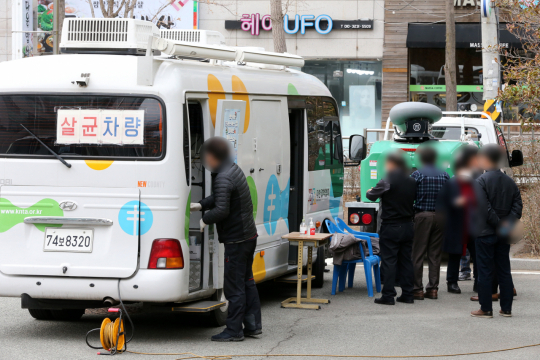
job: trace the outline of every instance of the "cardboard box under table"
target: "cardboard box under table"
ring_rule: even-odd
[[[291,245],[298,246],[298,253],[297,284],[297,296],[286,300],[281,303],[282,307],[289,308],[312,309],[320,310],[320,305],[314,305],[317,304],[327,304],[331,301],[324,299],[317,299],[311,298],[312,259],[312,249],[326,245],[333,234],[328,234],[318,233],[312,236],[302,234],[298,232],[294,232],[283,236],[284,239],[288,239]],[[302,284],[303,252],[304,246],[308,247],[307,272],[307,298],[301,298]]]

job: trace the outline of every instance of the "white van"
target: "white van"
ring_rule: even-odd
[[[281,236],[298,229],[303,216],[318,223],[342,214],[343,164],[338,108],[328,89],[317,79],[287,66],[303,66],[301,57],[201,43],[200,39],[221,38],[203,31],[179,31],[177,35],[194,42],[179,42],[162,38],[152,23],[130,19],[65,19],[61,48],[70,55],[34,57],[0,64],[0,280],[0,296],[22,297],[22,305],[37,319],[78,319],[86,308],[109,306],[121,300],[157,304],[182,311],[213,310],[217,324],[223,324],[227,310],[223,297],[223,250],[211,225],[202,235],[198,226],[201,213],[189,213],[189,204],[210,195],[211,175],[202,167],[198,152],[204,140],[215,135],[225,136],[236,145],[237,162],[248,178],[259,236],[253,267],[256,283],[276,278],[296,270],[296,250]],[[324,266],[323,250],[314,264],[315,286],[322,286]],[[189,305],[201,299],[214,299],[202,307]]]
[[[497,144],[501,146],[505,149],[507,155],[503,160],[503,171],[512,176],[512,167],[521,165],[523,160],[523,156],[520,150],[515,150],[510,154],[507,143],[502,129],[496,121],[493,121],[489,115],[483,112],[443,112],[443,117],[440,121],[433,125],[432,133],[435,138],[445,140],[457,140],[468,139],[479,142],[484,145],[489,144]]]

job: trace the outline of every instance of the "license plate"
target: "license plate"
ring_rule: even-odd
[[[93,229],[63,228],[46,228],[45,232],[44,251],[61,252],[92,252],[93,246]]]

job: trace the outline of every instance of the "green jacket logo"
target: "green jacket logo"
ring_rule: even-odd
[[[59,203],[52,199],[43,199],[28,208],[21,208],[14,205],[8,200],[4,198],[0,198],[0,234],[10,229],[14,226],[20,223],[23,223],[25,218],[35,216],[63,216],[63,210],[59,208]],[[62,225],[56,225],[34,224],[40,231],[44,231],[46,226],[49,227],[59,227]]]

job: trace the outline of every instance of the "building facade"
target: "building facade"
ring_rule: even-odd
[[[302,70],[315,76],[325,83],[338,103],[343,136],[362,132],[364,128],[380,127],[382,116],[382,70],[384,27],[384,1],[364,0],[335,0],[329,1],[313,0],[291,1],[288,9],[289,21],[286,28],[292,34],[286,34],[287,53],[298,54],[306,59],[306,64]],[[225,35],[228,46],[259,47],[272,52],[274,48],[272,35],[266,15],[270,15],[270,0],[235,1],[218,1],[218,5],[201,5],[199,17],[200,29],[218,31]],[[304,32],[302,28],[302,16],[310,16],[311,20],[305,22],[314,26],[307,25]],[[326,34],[329,18],[332,23],[332,29]],[[299,16],[297,32],[295,21],[295,15]],[[320,21],[320,29],[315,29],[316,21]]]
[[[446,4],[444,0],[417,0],[406,6],[401,0],[385,0],[385,21],[383,59],[383,83],[382,112],[383,119],[387,118],[390,109],[398,103],[406,101],[418,101],[431,103],[446,111],[444,67],[445,62],[446,28]],[[490,69],[482,69],[482,47],[480,17],[480,0],[454,0],[456,28],[456,66],[458,103],[476,104],[479,110],[484,110],[483,91],[483,78],[484,70],[489,73]],[[521,43],[506,30],[506,24],[499,24],[499,45],[509,48],[521,48]]]

